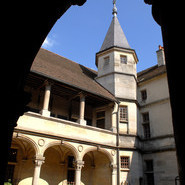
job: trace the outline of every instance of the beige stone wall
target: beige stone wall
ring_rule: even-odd
[[[114,61],[113,63],[114,59],[114,53],[110,51],[111,52],[106,52],[105,54],[98,57],[98,77],[101,76],[105,75],[109,73],[113,72],[114,66]],[[109,63],[106,63],[104,59],[107,57],[109,57]]]
[[[98,67],[98,76],[96,79],[99,83],[107,89],[118,98],[132,99],[136,100],[136,84],[137,86],[136,79],[136,66],[137,60],[134,52],[132,51],[125,50],[123,49],[113,48],[106,51],[97,55]],[[127,64],[122,64],[120,58],[121,56],[125,56],[127,59]],[[108,57],[109,57],[109,61],[104,60]]]
[[[140,114],[138,114],[140,135],[143,139],[142,113],[149,112],[149,122],[150,128],[151,138],[144,141],[142,145],[142,150],[144,151],[143,160],[144,172],[146,171],[145,160],[153,160],[153,168],[154,180],[155,184],[160,185],[171,185],[175,183],[175,178],[178,174],[177,163],[175,148],[175,144],[173,134],[172,118],[168,88],[167,77],[165,73],[161,75],[147,81],[140,83],[138,87],[138,101],[141,106],[140,109]],[[141,100],[141,90],[147,90],[147,99],[144,101]],[[144,175],[144,179],[146,183],[146,175]]]
[[[146,82],[140,84],[138,88],[138,100],[141,106],[139,120],[140,124],[141,122],[140,127],[142,127],[142,113],[148,112],[149,114],[150,123],[151,137],[155,137],[169,135],[173,135],[173,129],[172,122],[171,109],[168,89],[167,78],[165,74],[162,75]],[[141,95],[140,91],[144,89],[147,91],[147,99],[144,101],[141,100]],[[141,132],[142,134],[144,129],[140,128]]]
[[[114,54],[115,65],[114,68],[115,66],[115,71],[124,73],[129,74],[135,75],[136,77],[136,60],[133,54],[133,53],[126,52],[120,51],[116,51]],[[122,56],[122,55],[127,57],[127,64],[122,64],[120,61],[120,56]]]
[[[118,72],[130,74],[136,75],[136,61],[137,63],[134,53],[130,51],[122,49],[114,48],[111,49],[102,53],[97,56],[98,64],[98,77],[106,74],[112,72]],[[122,55],[127,57],[127,64],[122,64],[120,60],[120,56],[122,56]],[[109,63],[107,64],[104,59],[107,57],[109,57]]]
[[[77,123],[55,118],[47,118],[40,116],[42,115],[31,113],[27,113],[27,114],[19,118],[17,128],[41,133],[55,136],[62,137],[77,139],[78,140],[91,142],[103,144],[114,146],[116,145],[116,134],[115,134],[111,131],[106,130],[92,127],[93,126],[84,126],[80,125]]]
[[[119,125],[120,134],[128,134],[126,133],[133,135],[137,135],[137,105],[135,103],[129,102],[125,102],[121,101],[120,104],[120,106],[127,106],[128,110],[128,123],[120,122]]]
[[[121,164],[120,165],[120,183],[124,183],[123,184],[127,182],[130,184],[137,185],[139,185],[139,179],[143,177],[143,171],[142,162],[142,158],[140,153],[136,151],[120,151],[120,158],[121,156],[125,156],[129,157],[129,168],[127,169],[121,168]],[[121,161],[119,162],[121,163]]]
[[[163,152],[157,153],[144,155],[143,160],[143,161],[148,160],[149,160],[153,159],[153,163],[154,171],[153,169],[154,174],[155,184],[158,185],[174,185],[175,183],[175,177],[179,176],[178,175],[177,162],[176,156],[176,152],[174,151],[165,151],[167,152]]]
[[[149,112],[150,123],[151,137],[157,137],[167,135],[173,135],[173,129],[172,122],[171,109],[169,99],[168,99],[149,106],[143,107],[140,112],[141,114],[147,112]],[[142,123],[142,114],[140,118],[140,123]],[[142,128],[141,131],[143,132]]]
[[[166,74],[163,74],[159,76],[151,79],[151,80],[146,81],[139,83],[138,88],[138,101],[141,105],[145,105],[151,103],[164,99],[169,98],[169,94],[168,87],[167,78]],[[140,91],[146,89],[147,89],[147,100],[143,101],[141,99],[141,95]]]

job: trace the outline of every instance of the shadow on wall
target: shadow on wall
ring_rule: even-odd
[[[121,171],[120,172],[120,184],[123,185],[143,185],[143,175],[142,162],[142,158],[140,153],[136,151],[120,151],[120,160],[121,158],[120,167]],[[125,159],[128,159],[128,163],[127,165],[127,160]]]

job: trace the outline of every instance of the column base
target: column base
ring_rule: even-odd
[[[83,119],[78,119],[77,122],[78,123],[81,125],[86,125],[87,123],[87,121]]]
[[[50,114],[51,112],[47,110],[43,109],[44,110],[40,110],[42,111],[40,112],[42,116],[49,117],[50,117]]]

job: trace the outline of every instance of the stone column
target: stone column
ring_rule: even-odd
[[[86,121],[84,120],[85,110],[85,96],[82,92],[80,95],[80,105],[79,118],[77,122],[82,125],[86,125]]]
[[[112,172],[112,185],[117,185],[117,166],[118,165],[114,164],[109,165],[111,166]]]
[[[50,85],[47,81],[45,88],[45,93],[44,97],[43,108],[41,112],[42,115],[48,117],[50,117],[50,111],[48,110],[49,106],[50,97],[51,89],[51,83]]]
[[[78,160],[74,162],[75,170],[75,185],[80,185],[81,183],[81,170],[84,165],[84,161],[80,160]]]
[[[40,175],[41,165],[44,163],[45,157],[44,157],[41,155],[37,155],[36,157],[35,155],[34,161],[35,165],[34,174],[32,182],[32,185],[39,185],[39,181]]]

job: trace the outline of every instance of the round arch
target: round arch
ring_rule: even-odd
[[[53,146],[59,145],[63,145],[64,146],[70,150],[74,156],[76,160],[79,160],[80,158],[79,154],[77,150],[73,145],[69,143],[64,141],[64,142],[61,143],[61,141],[53,141],[49,143],[44,147],[44,149],[42,151],[43,156],[45,152],[48,148],[49,148]]]
[[[114,163],[114,160],[112,156],[107,150],[103,148],[98,148],[97,150],[97,147],[89,147],[85,149],[81,155],[81,159],[83,160],[83,158],[85,155],[86,154],[91,151],[98,151],[105,154],[108,158],[110,161],[110,163]]]
[[[111,165],[113,162],[113,158],[111,154],[106,148],[96,147],[90,146],[85,149],[84,150],[81,156],[83,161],[84,161],[84,166],[82,169],[82,176],[81,180],[84,184],[88,184],[90,181],[92,185],[93,184],[101,185],[102,184],[111,185],[112,179],[112,172]]]
[[[41,152],[40,151],[39,148],[35,141],[31,138],[22,134],[15,134],[17,135],[13,135],[13,139],[19,139],[25,141],[30,144],[33,148],[36,156],[37,155]]]

